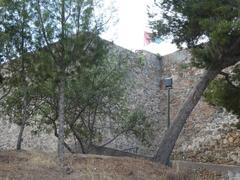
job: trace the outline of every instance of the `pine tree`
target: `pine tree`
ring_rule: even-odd
[[[224,108],[228,111],[234,114],[239,118],[240,116],[240,83],[239,85],[240,79],[240,69],[239,65],[235,65],[237,66],[234,66],[231,72],[221,72],[222,77],[217,79],[212,82],[211,82],[209,86],[204,94],[205,100],[211,104],[211,105],[223,107]],[[240,120],[236,125],[237,128],[240,129]]]
[[[65,86],[69,78],[69,71],[76,72],[81,71],[81,67],[85,64],[90,66],[97,63],[102,60],[104,48],[104,46],[99,40],[98,35],[103,29],[103,23],[100,19],[96,17],[95,10],[97,6],[93,0],[76,0],[72,1],[68,0],[54,1],[45,1],[37,0],[35,7],[37,14],[37,20],[35,24],[39,29],[38,37],[40,42],[44,42],[44,46],[49,56],[47,61],[52,61],[53,67],[55,74],[51,76],[55,79],[57,89],[55,91],[58,97],[57,118],[58,116],[58,154],[60,162],[63,166],[64,156],[64,137],[65,115],[65,97],[66,91]]]
[[[235,0],[231,1],[225,0],[221,1],[217,0],[204,0],[200,1],[194,0],[164,0],[157,5],[163,9],[162,19],[154,20],[152,22],[155,36],[168,36],[173,37],[173,42],[177,44],[180,47],[185,44],[191,51],[193,56],[192,60],[193,64],[207,70],[191,92],[177,114],[170,128],[165,135],[153,160],[166,164],[169,158],[178,137],[187,119],[200,99],[204,91],[212,80],[226,68],[239,62],[240,58],[239,50],[240,44],[240,31],[239,14],[240,0]]]
[[[8,90],[4,97],[17,91],[21,92],[19,97],[22,101],[21,106],[21,119],[18,124],[20,125],[20,131],[18,137],[16,149],[19,150],[21,149],[22,137],[24,129],[26,124],[27,118],[28,91],[28,87],[26,67],[29,63],[28,56],[28,52],[33,48],[32,43],[32,31],[30,23],[33,17],[32,18],[33,13],[28,5],[29,5],[29,1],[25,0],[20,1],[1,1],[1,17],[3,18],[1,22],[1,39],[3,40],[1,44],[1,61],[2,59],[1,67],[1,71],[5,73],[6,77],[5,82],[5,86],[8,86]],[[15,65],[19,63],[19,67],[17,69]],[[18,62],[15,62],[16,60],[17,58]],[[10,61],[15,61],[11,63]]]

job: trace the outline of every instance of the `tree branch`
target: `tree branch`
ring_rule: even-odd
[[[40,22],[41,30],[42,33],[47,46],[46,48],[48,51],[52,56],[55,61],[56,61],[57,58],[56,57],[50,47],[50,44],[47,37],[45,28],[43,22],[41,11],[40,6],[40,0],[37,1],[38,5],[37,10],[39,17]]]
[[[125,130],[116,135],[110,140],[99,146],[99,147],[103,147],[111,143],[115,140],[121,135],[128,131],[129,130]]]
[[[235,89],[240,89],[240,88],[233,84],[233,83],[230,78],[230,75],[228,73],[220,71],[222,72],[218,73],[224,76],[226,81],[227,81],[229,85]]]
[[[239,52],[239,48],[238,50],[240,43],[240,37],[238,38],[237,39],[231,47],[230,46],[229,52],[232,53],[236,48],[238,53]]]
[[[58,138],[57,128],[56,121],[58,118],[58,116],[57,116],[53,118],[51,116],[47,115],[47,114],[43,109],[39,108],[41,112],[42,111],[45,115],[46,113],[46,116],[51,122],[53,126],[54,131],[54,135]],[[67,148],[69,152],[73,154],[74,152],[66,142],[64,140],[64,144],[65,148]]]
[[[7,92],[0,97],[0,101],[6,97],[6,95],[7,97],[10,92],[12,88],[13,87],[10,87]]]

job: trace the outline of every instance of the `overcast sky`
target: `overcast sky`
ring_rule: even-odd
[[[101,36],[104,38],[114,42],[116,44],[131,50],[139,50],[144,49],[150,51],[154,53],[158,53],[161,55],[165,55],[173,52],[177,50],[175,45],[171,44],[170,41],[165,41],[159,44],[152,43],[144,46],[144,31],[149,31],[148,25],[147,6],[152,4],[154,0],[105,0],[107,4],[112,4],[113,1],[115,1],[114,6],[117,11],[114,15],[118,17],[118,22],[105,33]]]

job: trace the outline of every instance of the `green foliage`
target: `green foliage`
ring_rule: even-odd
[[[3,74],[5,83],[8,87],[10,91],[6,95],[5,99],[0,103],[3,103],[5,110],[4,114],[8,114],[11,120],[21,126],[19,136],[18,134],[17,149],[21,149],[21,144],[22,134],[24,127],[28,124],[27,120],[30,118],[31,114],[32,108],[30,108],[30,99],[28,90],[28,86],[31,80],[27,75],[26,67],[31,66],[28,53],[34,47],[33,42],[33,31],[31,27],[31,23],[33,16],[33,12],[30,6],[28,5],[29,1],[25,0],[21,1],[2,1],[1,6],[0,14],[1,18],[0,25],[0,33],[2,41],[0,49],[1,62],[0,69],[1,70],[0,74]],[[5,61],[6,64],[1,63]]]
[[[173,42],[177,44],[180,47],[185,44],[189,48],[191,48],[193,53],[193,64],[201,68],[208,67],[212,64],[217,64],[219,59],[230,47],[240,34],[239,24],[240,1],[238,0],[229,1],[225,0],[221,1],[217,0],[204,0],[200,1],[196,0],[183,0],[179,1],[175,0],[165,0],[161,1],[156,1],[156,4],[163,10],[162,19],[155,20],[154,18],[150,22],[154,30],[154,36],[161,37],[165,36],[173,38]]]
[[[147,142],[147,137],[150,132],[150,125],[142,112],[138,111],[130,110],[127,103],[126,91],[132,83],[125,79],[128,70],[126,61],[115,56],[109,57],[107,43],[98,36],[104,29],[103,17],[98,17],[96,11],[98,7],[97,3],[90,0],[65,0],[61,1],[23,0],[21,1],[1,1],[1,6],[0,10],[1,18],[4,17],[0,23],[0,41],[1,48],[0,52],[1,60],[5,61],[8,72],[4,79],[7,87],[11,87],[11,92],[5,97],[1,104],[4,114],[9,116],[11,121],[22,126],[24,120],[25,125],[32,125],[38,128],[33,131],[33,135],[41,131],[50,132],[52,129],[57,137],[60,133],[59,126],[59,101],[61,85],[63,84],[64,93],[63,95],[65,100],[63,104],[64,110],[65,127],[64,130],[65,138],[75,136],[81,145],[85,148],[92,144],[98,144],[102,142],[104,134],[109,127],[109,123],[113,125],[111,131],[114,136],[132,134],[136,136],[143,142]],[[1,63],[1,75],[4,68]],[[143,64],[143,59],[139,62]]]
[[[162,57],[158,52],[156,55],[160,61],[162,58]]]
[[[0,18],[1,16],[0,23],[0,37],[1,41],[0,46],[0,55],[1,61],[3,61],[18,58],[21,54],[25,53],[31,49],[31,48],[35,48],[32,40],[33,36],[33,28],[32,30],[30,21],[35,18],[34,17],[32,9],[28,5],[29,1],[27,0],[24,0],[20,1],[2,1],[1,3]]]
[[[188,69],[191,65],[192,64],[186,63],[181,63],[180,66],[181,69],[184,70]]]
[[[151,24],[154,30],[154,36],[167,37],[173,38],[173,42],[180,48],[186,45],[190,50],[192,54],[192,64],[197,67],[202,68],[217,68],[224,69],[226,64],[234,59],[239,58],[239,48],[240,26],[239,16],[240,10],[240,1],[238,0],[190,0],[166,0],[160,1],[155,2],[163,11],[161,19],[155,20],[153,17]],[[240,73],[239,67],[235,66],[229,74],[226,81],[223,77],[212,82],[205,93],[206,100],[212,104],[220,106],[225,108],[229,111],[239,116],[240,114],[240,100],[239,87]]]
[[[150,146],[151,144],[151,137],[153,136],[151,122],[149,122],[146,116],[146,113],[143,111],[139,109],[136,109],[135,111],[131,113],[128,120],[126,124],[126,126],[129,126],[125,129],[129,129],[128,133],[129,132],[133,134],[145,145]]]
[[[176,43],[179,48],[185,47],[189,48],[192,53],[192,61],[195,66],[206,69],[206,71],[186,99],[176,116],[174,122],[170,129],[163,138],[155,157],[153,159],[164,164],[168,164],[170,155],[172,153],[174,146],[187,119],[198,102],[211,81],[225,68],[232,66],[239,62],[240,55],[239,51],[240,41],[239,16],[240,10],[240,0],[179,0],[159,0],[154,2],[158,5],[160,11],[163,14],[158,14],[158,18],[153,18],[151,23],[153,30],[153,35],[158,37],[159,36],[171,37],[173,42]],[[224,104],[235,112],[235,108],[229,104],[233,103],[227,99],[230,95],[226,92],[230,92],[233,90],[225,88],[224,84],[219,83],[215,83],[216,87],[209,90],[210,94],[214,92],[215,95],[208,95],[208,99],[214,99],[217,103],[221,104],[224,102],[215,99],[216,95],[222,96],[226,102]],[[219,88],[226,89],[224,94],[220,94],[220,93]],[[237,105],[236,99],[231,98],[235,105]]]
[[[224,78],[220,78],[212,82],[204,94],[206,101],[214,105],[216,105],[224,108],[228,111],[240,117],[240,83],[239,85],[240,79],[240,66],[236,65],[233,69],[232,74],[227,76],[227,80]],[[239,129],[240,129],[240,125],[239,127],[240,122],[238,122],[238,123],[233,126],[235,126]]]
[[[2,70],[7,71],[5,74],[6,75],[4,81],[6,87],[10,90],[9,92],[2,101],[1,103],[1,107],[3,112],[3,114],[7,115],[10,119],[10,121],[20,125],[22,124],[23,116],[23,109],[27,110],[26,111],[26,120],[31,118],[34,114],[35,108],[34,106],[37,105],[38,100],[33,96],[35,90],[34,87],[34,73],[32,70],[32,61],[29,57],[25,56],[24,71],[24,77],[25,79],[23,83],[23,72],[21,67],[22,63],[21,59],[9,61]],[[25,99],[27,103],[27,107],[23,107],[23,100]],[[26,125],[30,125],[30,122],[26,122]],[[24,82],[28,83],[27,84],[26,86]]]
[[[230,112],[237,115],[239,118],[240,116],[240,88],[239,81],[240,79],[239,68],[240,67],[236,66],[234,72],[236,72],[232,74],[229,80],[232,81],[230,85],[229,82],[222,78],[218,79],[213,81],[208,88],[205,93],[205,99],[212,104],[223,107]],[[234,84],[234,85],[232,84],[233,82]]]
[[[141,67],[143,67],[145,64],[145,60],[146,62],[145,57],[143,54],[139,54],[138,57],[138,62]]]

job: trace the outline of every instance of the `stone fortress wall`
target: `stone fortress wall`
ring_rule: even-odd
[[[239,120],[238,118],[230,113],[226,112],[223,108],[211,106],[202,98],[187,121],[179,139],[178,140],[174,152],[173,158],[176,159],[219,163],[236,164],[240,165],[240,130],[231,125],[236,124]],[[163,57],[162,61],[163,65],[163,72],[162,77],[165,75],[171,75],[173,78],[174,86],[171,93],[171,114],[172,120],[176,113],[193,87],[201,77],[204,71],[190,66],[191,55],[186,49]],[[160,94],[164,96],[163,89]]]
[[[128,59],[129,63],[129,72],[128,77],[134,81],[134,87],[129,90],[129,103],[132,108],[139,106],[146,111],[149,121],[153,124],[154,130],[154,136],[151,147],[145,147],[138,141],[132,137],[121,137],[117,139],[111,147],[121,150],[137,147],[139,154],[151,156],[154,154],[167,127],[167,92],[163,86],[163,78],[171,76],[173,79],[173,88],[171,91],[171,119],[173,119],[178,110],[192,88],[202,75],[203,70],[195,68],[190,66],[190,62],[191,56],[188,51],[184,50],[176,52],[166,56],[161,57],[145,51],[139,51],[134,53],[117,46],[113,45],[111,53],[118,54],[118,58]],[[200,161],[235,164],[240,164],[240,131],[233,128],[230,124],[239,121],[234,115],[227,113],[224,109],[210,106],[202,99],[197,106],[188,120],[175,147],[173,158],[178,159],[184,159]],[[57,144],[57,140],[52,134],[43,134],[35,135],[31,134],[31,128],[27,127],[24,133],[23,149],[35,149],[47,151],[52,151],[56,150]],[[18,127],[5,121],[3,116],[0,125],[0,149],[10,149],[14,148],[17,139]]]
[[[128,67],[129,69],[126,78],[129,78],[133,85],[129,88],[128,95],[129,106],[133,109],[139,107],[143,109],[147,114],[149,121],[159,124],[160,119],[158,115],[160,112],[160,104],[159,100],[160,94],[159,90],[160,74],[160,61],[158,57],[153,54],[145,52],[139,51],[138,53],[134,53],[130,51],[114,45],[110,44],[111,51],[109,52],[109,56],[115,56],[121,61],[127,61]],[[41,133],[36,135],[31,131],[38,127],[26,127],[24,131],[23,140],[22,145],[23,149],[32,149],[48,151],[55,151],[57,146],[57,138],[52,134]],[[6,117],[1,117],[0,124],[1,131],[0,132],[0,149],[14,149],[16,145],[19,128],[17,125],[9,123]],[[148,150],[142,146],[141,142],[137,141],[134,137],[119,137],[109,147],[115,148],[121,150],[136,148],[139,148],[142,154],[146,153]],[[108,141],[108,138],[111,139],[111,129],[106,134],[105,141]]]

